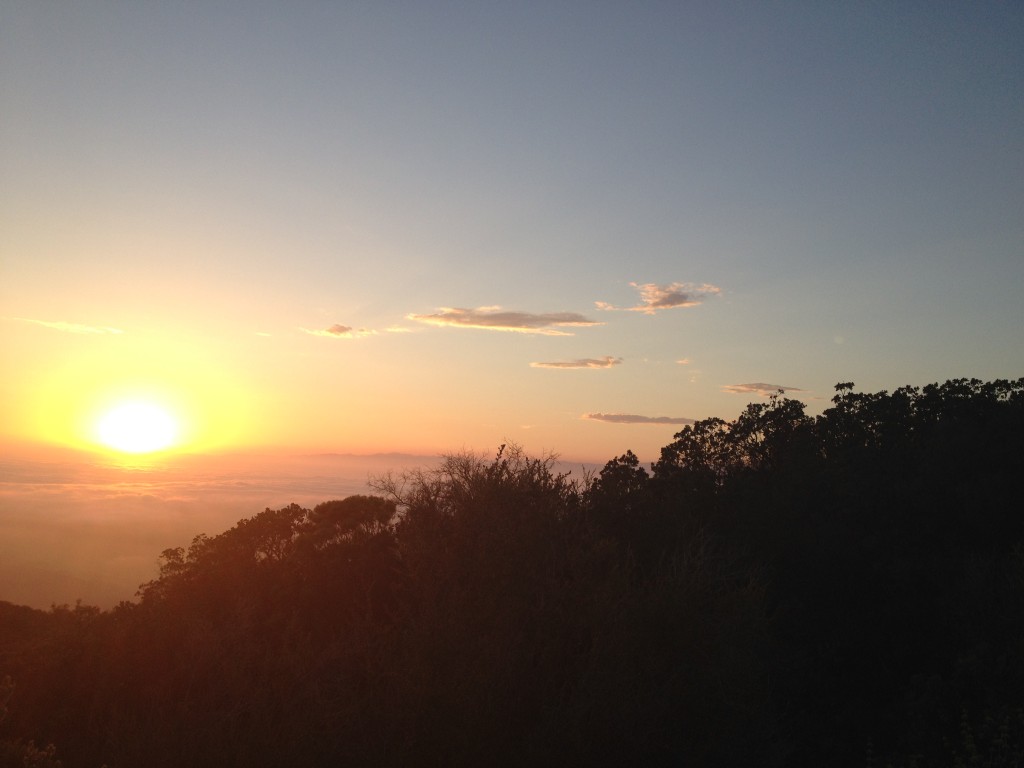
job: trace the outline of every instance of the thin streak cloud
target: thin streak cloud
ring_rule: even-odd
[[[677,282],[666,285],[660,285],[652,283],[640,284],[634,282],[629,284],[640,292],[640,304],[628,307],[618,307],[606,302],[594,302],[599,309],[611,311],[629,311],[653,314],[660,310],[698,306],[709,296],[719,295],[722,291],[719,287],[706,283],[700,284]]]
[[[574,334],[558,329],[562,327],[586,327],[604,324],[573,312],[542,313],[538,314],[512,311],[502,311],[499,306],[472,308],[440,308],[438,312],[424,315],[410,314],[407,319],[426,324],[443,327],[456,327],[509,332],[564,336]]]
[[[82,324],[59,321],[48,321],[25,318],[12,318],[19,321],[29,323],[64,332],[87,335],[112,334],[124,334],[123,330],[111,327],[99,326],[91,326]]]
[[[733,384],[723,386],[722,391],[727,393],[738,394],[755,394],[765,397],[780,392],[778,391],[786,392],[790,391],[799,392],[803,392],[807,390],[794,387],[760,382],[755,383]]]
[[[659,416],[655,417],[631,414],[619,414],[587,413],[580,418],[584,419],[618,424],[628,424],[691,425],[695,423],[694,419],[683,417],[677,417]]]
[[[601,358],[587,358],[567,361],[545,362],[531,362],[529,366],[537,368],[568,369],[606,369],[614,366],[619,365],[623,362],[622,358],[617,358],[610,356],[606,356]]]
[[[319,330],[313,330],[304,328],[300,328],[301,331],[310,335],[332,338],[344,338],[349,339],[374,335],[375,331],[363,328],[358,329],[340,324],[335,324],[325,329]]]

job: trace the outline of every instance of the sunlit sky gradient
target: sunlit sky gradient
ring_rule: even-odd
[[[85,445],[100,413],[126,399],[145,396],[179,413],[184,447],[193,451],[264,447],[341,452],[491,450],[507,440],[581,460],[604,461],[631,448],[649,462],[688,418],[732,417],[768,388],[787,386],[814,411],[826,406],[839,380],[873,391],[958,377],[1001,378],[1024,376],[1024,5],[1017,3],[221,3],[35,2],[4,2],[0,17],[0,439]]]

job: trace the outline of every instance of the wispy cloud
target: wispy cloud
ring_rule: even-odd
[[[655,417],[631,414],[618,414],[588,413],[583,415],[581,419],[599,421],[608,423],[627,424],[691,425],[695,423],[694,418],[659,416]]]
[[[721,391],[734,394],[756,394],[765,397],[776,393],[780,391],[786,392],[790,391],[799,392],[807,391],[799,388],[760,382],[755,383],[733,384],[723,386]]]
[[[407,319],[430,325],[469,328],[498,331],[564,336],[574,334],[558,329],[564,327],[583,327],[603,324],[577,313],[571,312],[543,313],[538,314],[503,310],[495,305],[473,309],[459,308],[440,308],[438,312],[424,315],[410,314]]]
[[[325,329],[319,330],[314,330],[303,328],[299,329],[305,333],[316,336],[335,338],[344,338],[349,339],[363,337],[376,334],[375,331],[363,328],[358,329],[340,324],[335,324]]]
[[[82,324],[59,321],[48,321],[25,318],[12,318],[21,322],[29,323],[64,332],[79,334],[121,334],[125,331],[116,328],[101,326],[91,326]]]
[[[623,362],[622,358],[617,358],[610,356],[606,356],[598,359],[588,358],[567,361],[547,362],[531,362],[529,366],[537,368],[570,369],[601,369],[610,368]]]
[[[676,361],[677,364],[682,365],[689,365],[691,362],[691,360],[687,358],[681,358]]]
[[[606,302],[595,302],[597,307],[602,310],[632,311],[653,314],[660,310],[696,306],[702,303],[707,297],[720,294],[721,288],[707,283],[701,284],[676,282],[666,285],[629,283],[639,291],[641,303],[630,307],[618,307]]]

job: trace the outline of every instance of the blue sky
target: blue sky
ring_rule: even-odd
[[[1005,378],[1024,376],[1024,311],[1024,7],[1014,3],[10,3],[0,10],[0,363],[19,374],[0,384],[6,439],[76,442],[58,423],[76,421],[108,392],[159,389],[191,413],[197,447],[265,445],[346,451],[492,449],[505,440],[583,460],[602,461],[631,448],[649,461],[687,418],[733,417],[767,385],[788,387],[813,410],[824,408],[839,380],[873,391],[958,377]]]

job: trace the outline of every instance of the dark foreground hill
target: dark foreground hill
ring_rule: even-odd
[[[451,455],[436,469],[379,481],[376,495],[262,512],[216,537],[197,536],[189,548],[165,550],[159,577],[140,590],[139,600],[106,612],[81,606],[44,612],[0,604],[0,717],[0,765],[147,766],[808,765],[1020,765],[1024,759],[1024,518],[1019,487],[1024,471],[1024,381],[961,381],[864,395],[840,384],[832,407],[816,419],[783,395],[749,407],[732,423],[710,418],[681,430],[648,473],[628,451],[590,479],[554,474],[551,461],[504,448],[493,460]]]

